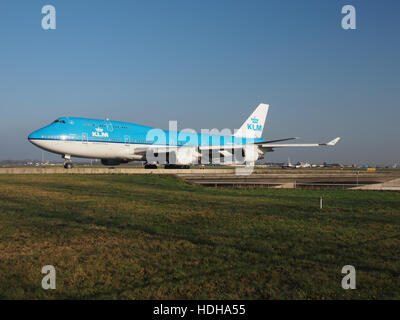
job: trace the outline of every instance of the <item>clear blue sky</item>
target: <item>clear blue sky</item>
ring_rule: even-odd
[[[25,139],[29,133],[61,116],[77,116],[123,120],[164,128],[168,128],[168,120],[178,120],[179,128],[238,128],[260,101],[271,105],[264,138],[300,136],[303,142],[320,142],[342,135],[342,141],[333,149],[276,151],[267,154],[269,161],[302,160],[373,164],[390,164],[400,160],[400,42],[400,2],[386,0],[308,1],[240,1],[168,0],[153,1],[1,0],[0,5],[0,135],[0,159],[41,158],[41,152]],[[45,32],[41,27],[41,7],[47,4],[54,5],[57,11],[57,30]],[[341,7],[346,4],[353,4],[357,11],[357,30],[342,30],[341,25]]]

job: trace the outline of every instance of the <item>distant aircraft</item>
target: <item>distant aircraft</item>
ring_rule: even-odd
[[[300,162],[294,167],[299,168],[312,168],[312,165],[310,163],[306,162]]]
[[[210,163],[221,163],[221,159],[226,159],[229,163],[253,165],[256,160],[264,158],[264,152],[272,152],[274,148],[293,147],[304,147],[333,146],[339,141],[339,137],[327,143],[309,144],[280,144],[276,142],[292,140],[297,138],[289,138],[266,141],[261,138],[262,133],[269,108],[268,104],[260,104],[234,135],[222,135],[168,131],[132,123],[116,121],[66,117],[59,118],[49,125],[30,134],[27,139],[35,145],[47,151],[59,154],[65,159],[64,167],[68,169],[72,167],[71,157],[101,159],[102,164],[113,166],[137,160],[146,162],[145,168],[157,168],[158,165],[163,164],[167,167],[186,168],[201,161],[206,157]],[[241,155],[241,159],[237,159],[236,154]]]
[[[285,168],[290,169],[296,168],[296,165],[292,164],[290,160],[290,158],[288,158],[288,162],[286,164],[282,165],[282,168],[287,169]]]

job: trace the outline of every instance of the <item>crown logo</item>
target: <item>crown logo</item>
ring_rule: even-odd
[[[260,119],[258,119],[254,117],[252,118],[251,119],[252,123],[257,124],[259,120]]]

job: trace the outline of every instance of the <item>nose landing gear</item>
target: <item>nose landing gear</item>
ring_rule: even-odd
[[[72,169],[73,167],[72,161],[71,160],[71,156],[69,155],[64,155],[63,158],[65,159],[64,166],[65,169]]]
[[[70,162],[65,162],[64,164],[64,168],[67,169],[72,169],[73,168],[73,164]]]

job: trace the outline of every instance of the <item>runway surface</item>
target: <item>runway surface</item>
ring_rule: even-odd
[[[233,168],[204,168],[182,169],[150,169],[126,167],[118,167],[114,168],[102,167],[79,167],[67,170],[61,167],[17,167],[13,168],[0,168],[0,174],[162,174],[175,175],[184,180],[191,183],[215,187],[246,187],[250,186],[257,187],[284,188],[331,188],[381,190],[400,190],[400,170],[377,171],[373,172],[361,170],[310,169],[302,170],[262,169],[257,168],[249,175],[240,174],[240,168],[238,171]]]

